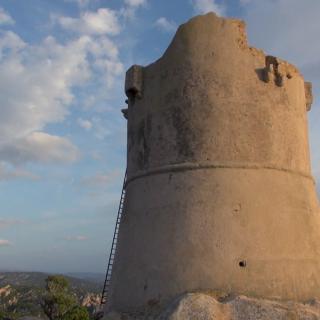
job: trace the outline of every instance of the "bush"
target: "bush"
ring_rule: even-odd
[[[43,311],[47,317],[51,320],[89,320],[89,316],[88,312],[85,308],[80,306],[75,296],[71,293],[67,279],[60,275],[53,276],[49,276],[46,280],[46,291],[43,297],[41,304]]]

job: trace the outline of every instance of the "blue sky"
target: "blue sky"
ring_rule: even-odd
[[[157,1],[151,0],[0,0],[0,254],[0,270],[31,270],[55,272],[104,272],[112,235],[123,175],[125,170],[126,124],[119,111],[124,105],[123,85],[125,70],[133,64],[146,65],[159,58],[169,43],[178,25],[195,15],[214,10],[221,15],[246,19],[250,43],[270,54],[277,55],[297,65],[307,80],[313,81],[315,101],[309,116],[313,171],[316,179],[320,178],[319,126],[320,114],[318,103],[320,81],[319,0],[183,0]]]

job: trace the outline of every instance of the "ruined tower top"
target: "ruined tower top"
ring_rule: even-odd
[[[270,166],[302,173],[306,175],[310,175],[310,167],[306,119],[306,110],[310,110],[312,99],[310,82],[305,84],[303,79],[296,67],[276,57],[266,56],[263,51],[248,46],[244,21],[232,19],[218,18],[213,12],[203,16],[199,16],[180,26],[172,42],[162,57],[156,62],[146,67],[134,66],[127,71],[126,90],[130,101],[128,113],[129,118],[129,151],[128,155],[129,175],[139,171],[172,163],[196,160],[201,163],[211,161],[223,161]],[[149,143],[144,150],[130,150],[135,146],[140,148],[130,130],[139,123],[145,123],[147,132],[145,139],[153,140],[159,133],[155,127],[152,131],[150,125],[153,115],[160,113],[166,114],[174,121],[172,129],[176,140],[169,135],[150,148]],[[192,117],[192,129],[187,121],[187,117]],[[141,127],[137,132],[144,132]]]

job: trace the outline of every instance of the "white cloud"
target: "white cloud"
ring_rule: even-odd
[[[172,21],[170,21],[166,18],[164,17],[160,17],[160,18],[156,20],[155,25],[157,27],[161,30],[165,31],[166,32],[174,32],[177,28],[176,24]]]
[[[73,2],[77,3],[80,8],[82,8],[88,6],[91,0],[64,0],[67,2]]]
[[[246,5],[250,4],[253,0],[240,0],[240,4],[242,5]]]
[[[17,35],[11,31],[3,32],[0,37],[0,104],[1,108],[0,127],[0,160],[19,166],[25,162],[60,163],[69,163],[78,159],[79,151],[68,138],[48,134],[44,132],[48,123],[63,122],[69,113],[69,107],[76,102],[73,92],[74,88],[86,85],[89,80],[97,87],[111,88],[115,80],[123,71],[123,66],[118,56],[119,52],[115,43],[105,36],[94,37],[86,35],[81,35],[63,44],[57,42],[51,35],[38,45],[27,44]],[[99,22],[94,27],[99,30]]]
[[[106,124],[102,119],[98,117],[93,117],[92,120],[94,128],[94,134],[96,138],[102,140],[106,138],[107,136],[111,134],[110,130],[106,125]]]
[[[217,3],[217,1],[215,0],[192,0],[192,4],[196,13],[202,14],[213,11],[214,12],[218,15],[222,16],[225,12],[225,7],[221,4]]]
[[[0,33],[0,61],[5,58],[5,56],[9,54],[12,55],[16,55],[20,50],[26,46],[26,43],[17,35],[13,32],[11,31],[8,31]]]
[[[54,38],[48,37],[41,45],[37,46],[28,45],[18,48],[8,48],[0,61],[0,102],[2,115],[0,119],[0,145],[11,140],[22,138],[34,131],[43,129],[47,123],[62,121],[68,113],[66,106],[70,105],[74,98],[71,90],[73,86],[81,86],[90,76],[90,72],[86,58],[86,52],[90,39],[83,37],[71,42],[64,46],[56,42]]]
[[[79,126],[88,131],[92,129],[92,123],[91,121],[80,118],[78,118],[77,122]]]
[[[14,245],[11,243],[13,242],[11,242],[8,240],[0,239],[0,247],[5,247]]]
[[[123,18],[131,20],[135,18],[135,14],[137,9],[140,7],[146,6],[147,4],[147,0],[125,0],[124,3],[125,5],[119,11],[120,16],[125,17]]]
[[[13,226],[25,224],[25,221],[17,219],[0,219],[0,228],[4,228]]]
[[[75,18],[62,16],[58,17],[53,17],[53,20],[59,22],[60,26],[67,30],[82,34],[93,35],[114,35],[119,34],[121,29],[119,21],[117,12],[108,8],[101,8],[94,12],[87,11],[81,14],[80,18]]]
[[[94,12],[86,12],[81,15],[80,18],[62,17],[53,17],[54,21],[59,23],[62,27],[68,31],[87,35],[86,37],[90,40],[88,44],[87,51],[94,56],[95,60],[91,62],[91,66],[102,75],[101,79],[103,79],[105,84],[108,88],[112,87],[115,78],[116,78],[124,72],[124,68],[122,63],[119,58],[119,51],[117,45],[108,37],[116,35],[121,31],[121,26],[118,18],[119,12],[106,8],[101,8]]]
[[[97,161],[103,160],[103,156],[101,152],[99,151],[92,151],[91,154],[91,158]]]
[[[105,71],[105,83],[108,88],[112,87],[114,82],[114,79],[122,74],[124,70],[124,66],[123,65],[120,61],[116,61],[108,59],[102,58],[98,58],[95,63],[95,67],[99,69],[101,71]]]
[[[22,168],[16,167],[18,168],[8,166],[3,163],[4,164],[0,164],[0,181],[4,181],[20,179],[38,180],[41,178],[40,177],[29,171]],[[0,228],[1,226],[1,218],[0,220]]]
[[[7,145],[5,144],[0,147],[0,158],[8,162],[18,165],[28,162],[51,163],[55,164],[62,163],[71,163],[75,161],[79,158],[79,149],[71,143],[71,141],[65,138],[48,134],[43,132],[32,132],[32,133],[20,139],[13,141]]]
[[[114,84],[114,80],[121,75],[124,71],[124,67],[118,56],[119,52],[118,48],[115,43],[106,37],[100,37],[91,42],[89,50],[91,54],[93,54],[96,60],[92,64],[96,71],[100,72],[101,78],[104,82],[104,84],[107,88],[111,88]],[[88,98],[92,100],[92,96]]]
[[[118,48],[115,43],[108,38],[106,37],[98,37],[100,38],[95,41],[91,41],[90,45],[90,49],[91,53],[98,57],[104,56],[105,54],[108,58],[117,60],[119,52]]]
[[[0,6],[0,25],[11,25],[15,23],[15,22],[11,16],[2,8]]]
[[[125,4],[131,7],[137,7],[145,5],[148,2],[145,0],[125,0]]]
[[[68,236],[64,238],[64,240],[69,241],[85,241],[89,239],[87,236],[79,235],[75,236]]]
[[[99,172],[94,175],[87,177],[83,178],[80,182],[82,186],[89,187],[99,187],[99,188],[107,186],[111,184],[118,179],[120,175],[121,175],[119,170],[113,170],[115,171],[107,172]]]
[[[225,7],[221,4],[217,3],[217,1],[215,0],[191,0],[195,13],[200,14],[204,14],[212,11],[216,13],[216,14],[220,16],[224,15],[225,11]]]

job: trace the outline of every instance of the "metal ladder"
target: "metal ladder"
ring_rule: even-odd
[[[104,285],[101,298],[101,303],[100,301],[101,306],[105,305],[107,302],[110,284],[112,272],[113,265],[116,252],[119,231],[121,219],[123,212],[124,203],[126,191],[125,189],[126,185],[127,175],[127,171],[124,178],[122,190],[118,211],[113,237],[110,254],[109,257]]]

